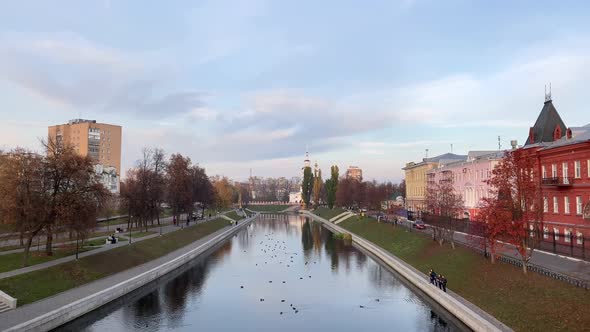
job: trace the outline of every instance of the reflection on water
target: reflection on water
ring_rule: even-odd
[[[225,330],[268,331],[334,330],[345,331],[452,331],[465,329],[427,303],[385,268],[351,245],[336,239],[320,224],[295,215],[262,216],[206,257],[199,259],[185,271],[172,279],[155,286],[148,286],[134,298],[124,299],[103,310],[92,313],[58,329],[80,331],[164,331]]]

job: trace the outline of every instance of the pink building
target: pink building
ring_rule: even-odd
[[[480,204],[480,200],[489,196],[489,187],[484,181],[491,177],[493,169],[503,157],[504,151],[470,151],[466,160],[443,164],[440,165],[428,173],[428,184],[435,183],[442,180],[452,180],[455,191],[461,195],[463,199],[465,208],[464,217],[473,220],[479,211]]]

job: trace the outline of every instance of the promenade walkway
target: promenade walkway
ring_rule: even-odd
[[[0,274],[0,279],[8,278],[14,276],[34,271],[43,269],[71,261],[76,260],[75,255],[68,256],[43,263],[1,273]],[[100,248],[80,253],[79,254],[79,258],[90,256],[122,246],[129,245],[129,241],[121,241],[116,244],[105,245]],[[145,240],[159,236],[160,226],[149,228],[149,231],[156,232],[155,234],[151,234],[144,237],[131,239],[131,243]],[[183,223],[178,226],[176,226],[169,224],[162,227],[162,234],[170,233],[171,232],[181,230],[185,224]],[[202,223],[217,218],[218,215],[198,221],[196,223]],[[121,236],[125,236],[126,233],[120,233]],[[191,222],[191,226],[195,224],[195,222]],[[170,216],[170,221],[172,220]]]

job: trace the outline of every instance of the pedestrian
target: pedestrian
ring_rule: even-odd
[[[176,216],[173,216],[173,225],[176,225],[177,221],[176,220]]]
[[[437,275],[437,286],[440,287],[438,288],[442,290],[442,282],[441,275]]]
[[[442,276],[441,277],[441,281],[442,289],[443,289],[445,293],[446,291],[447,279],[444,275]]]
[[[190,217],[187,213],[186,225],[189,226],[190,221]]]
[[[430,278],[430,280],[431,284],[435,284],[436,274],[433,269],[430,269],[430,274],[429,272]]]

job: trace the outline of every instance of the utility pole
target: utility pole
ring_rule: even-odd
[[[501,136],[498,136],[498,150],[501,150]]]

